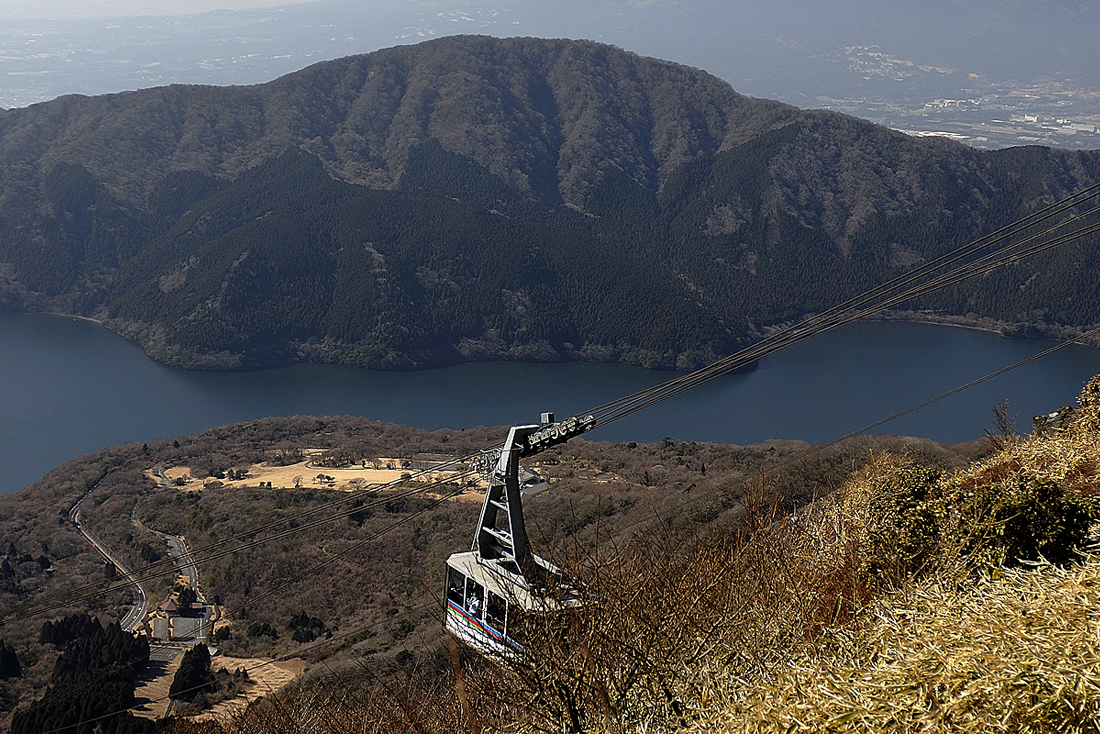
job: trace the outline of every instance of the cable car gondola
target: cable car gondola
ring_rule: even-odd
[[[488,486],[471,550],[453,554],[446,561],[444,628],[457,639],[491,658],[503,659],[523,653],[522,642],[515,636],[521,620],[532,615],[545,616],[585,603],[582,596],[557,567],[531,552],[523,519],[519,475],[519,460],[566,441],[588,430],[596,422],[592,416],[555,422],[553,413],[543,413],[541,424],[512,427],[502,448],[482,454],[479,467],[488,478]]]

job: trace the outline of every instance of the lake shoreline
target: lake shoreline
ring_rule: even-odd
[[[694,370],[665,366],[648,366],[628,357],[619,359],[586,359],[583,350],[563,356],[555,352],[554,356],[540,359],[533,352],[522,359],[469,359],[405,369],[390,369],[362,366],[337,359],[318,359],[318,350],[297,347],[298,355],[311,355],[304,358],[254,367],[236,367],[220,366],[218,355],[195,356],[191,359],[164,359],[147,349],[137,332],[130,330],[127,334],[98,318],[50,311],[18,313],[9,315],[44,315],[72,319],[96,325],[138,347],[151,360],[167,367],[194,372],[223,373],[255,373],[302,365],[323,365],[342,366],[372,371],[400,373],[420,373],[463,365],[498,362],[505,363],[558,364],[581,363],[635,366],[659,373],[690,372]],[[995,334],[1005,339],[1065,341],[1083,336],[1086,332],[1081,328],[1042,323],[1012,323],[972,314],[963,316],[924,311],[901,311],[889,310],[863,317],[860,321],[867,322],[923,324],[959,328]],[[761,339],[789,327],[797,322],[788,322],[766,328],[762,333]],[[1081,345],[1100,350],[1100,335],[1076,342]]]
[[[976,315],[959,316],[922,311],[889,311],[868,316],[864,320],[872,322],[899,323],[916,323],[967,329],[992,333],[1007,339],[1067,341],[1069,339],[1082,337],[1087,331],[1079,328],[1042,323],[1036,324],[1006,322]],[[1077,341],[1082,346],[1100,349],[1100,337]]]
[[[270,416],[309,415],[353,415],[430,430],[533,423],[544,410],[566,417],[667,381],[677,374],[634,366],[588,362],[549,363],[481,362],[415,372],[381,372],[339,365],[304,364],[253,372],[192,371],[167,366],[149,359],[139,347],[90,319],[0,314],[0,396],[8,420],[0,424],[0,492],[17,490],[73,457],[121,443],[191,435],[212,427]],[[1051,347],[1038,340],[994,338],[993,329],[947,328],[910,319],[911,323],[857,322],[833,329],[766,357],[752,371],[724,376],[596,431],[593,440],[645,442],[669,437],[678,440],[750,445],[773,439],[821,444]],[[1100,371],[1100,351],[1075,345],[878,429],[883,433],[927,437],[950,444],[981,436],[990,423],[990,408],[1006,399],[1025,416],[1045,414],[1074,400],[1087,380]]]

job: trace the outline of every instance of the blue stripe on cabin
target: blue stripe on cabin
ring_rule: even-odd
[[[470,626],[483,633],[518,650],[522,650],[522,647],[512,640],[493,628],[484,624],[478,619],[472,616],[460,605],[452,600],[447,600],[448,607],[452,612],[458,615]]]

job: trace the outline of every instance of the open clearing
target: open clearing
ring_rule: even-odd
[[[272,465],[264,463],[249,465],[246,477],[239,479],[194,478],[189,467],[179,466],[165,469],[164,474],[173,485],[184,491],[198,490],[205,488],[262,488],[281,489],[299,487],[317,487],[347,491],[398,481],[404,476],[415,473],[414,469],[400,468],[400,459],[376,459],[378,467],[357,465],[339,468],[313,466],[311,455],[320,451],[306,451],[307,457],[304,461],[284,466]],[[445,481],[454,477],[459,472],[445,471],[418,477],[418,481]],[[152,468],[146,473],[150,478],[160,481],[156,473]],[[175,485],[176,481],[182,478],[185,484]]]
[[[245,707],[251,702],[281,689],[305,671],[308,666],[304,660],[294,659],[284,661],[256,658],[234,658],[216,655],[212,660],[212,668],[216,670],[223,668],[232,673],[239,668],[245,668],[252,682],[245,685],[238,695],[217,704],[197,717],[199,719],[221,719]],[[168,695],[172,680],[181,663],[183,655],[179,654],[168,664],[159,675],[135,688],[135,701],[139,706],[134,712],[137,716],[156,719],[166,715],[169,704]]]

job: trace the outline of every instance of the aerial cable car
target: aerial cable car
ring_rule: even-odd
[[[553,413],[543,413],[540,425],[512,426],[502,447],[484,453],[477,462],[481,475],[487,475],[488,483],[478,524],[470,550],[453,554],[446,561],[446,578],[444,628],[456,638],[489,657],[503,659],[523,653],[522,641],[515,636],[521,619],[530,615],[543,616],[583,604],[583,597],[554,565],[532,553],[524,524],[519,476],[519,460],[560,444],[594,427],[594,416],[574,417],[555,423]]]

